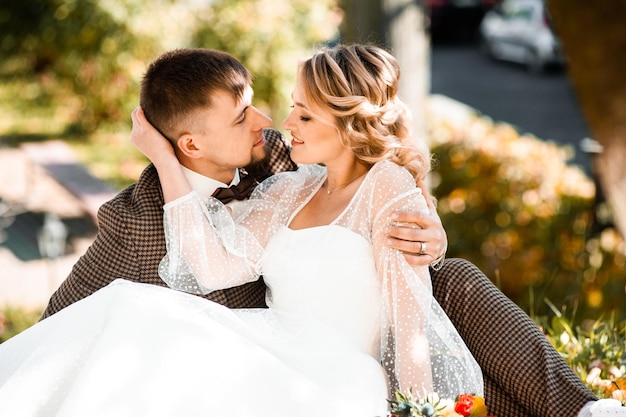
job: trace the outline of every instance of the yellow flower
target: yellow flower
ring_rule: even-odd
[[[485,404],[484,399],[481,397],[474,397],[474,401],[471,412],[469,416],[472,417],[487,417],[487,408]]]

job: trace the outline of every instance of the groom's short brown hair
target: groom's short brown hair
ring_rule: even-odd
[[[232,93],[236,100],[240,100],[246,88],[251,84],[252,78],[250,72],[235,58],[229,54],[221,51],[200,48],[176,49],[165,53],[150,64],[141,83],[140,104],[148,120],[164,135],[171,140],[177,138],[189,128],[188,123],[192,112],[200,108],[212,107],[211,98],[215,91],[220,90]]]

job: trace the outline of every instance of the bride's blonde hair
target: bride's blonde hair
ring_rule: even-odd
[[[372,164],[381,160],[390,160],[408,169],[417,180],[423,178],[430,169],[430,157],[425,143],[412,137],[411,128],[411,116],[407,107],[397,95],[400,70],[397,60],[388,52],[378,47],[370,45],[340,45],[330,48],[323,48],[300,64],[300,77],[305,86],[307,98],[332,114],[338,127],[343,144],[351,148],[359,160]]]

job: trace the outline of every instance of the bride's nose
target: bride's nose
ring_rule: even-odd
[[[282,123],[282,127],[287,130],[292,130],[294,127],[293,116],[294,118],[293,112],[294,114],[293,109],[283,121]]]

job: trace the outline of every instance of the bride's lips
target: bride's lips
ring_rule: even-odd
[[[297,146],[302,144],[305,142],[300,140],[299,139],[292,135],[291,145],[293,146]]]

